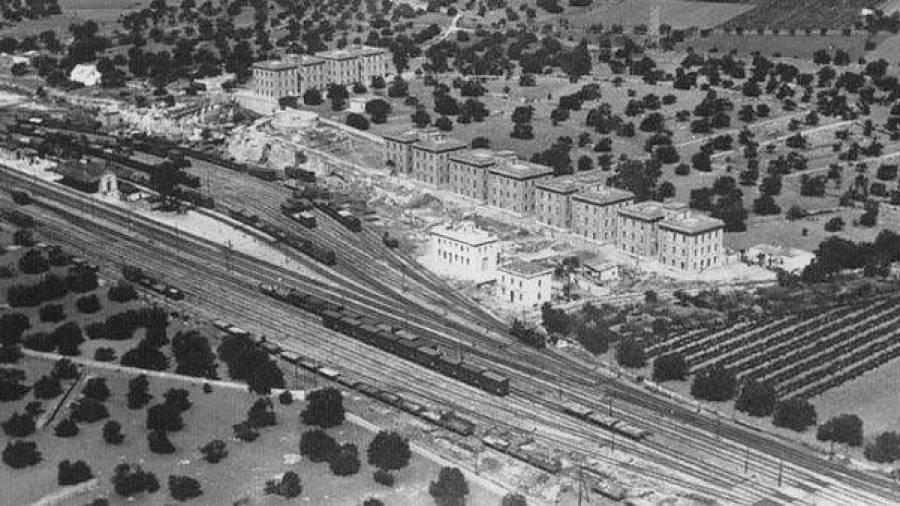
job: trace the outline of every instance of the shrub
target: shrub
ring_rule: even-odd
[[[175,447],[168,438],[166,431],[152,430],[147,434],[148,445],[151,452],[159,454],[171,454],[175,452]]]
[[[203,385],[202,390],[204,394],[208,394],[212,392],[213,391],[212,386],[208,383],[204,382]]]
[[[14,469],[20,469],[37,464],[42,460],[42,455],[37,449],[35,442],[18,440],[8,442],[2,453],[2,460],[8,466]]]
[[[111,394],[109,389],[106,383],[106,379],[101,377],[93,377],[87,381],[82,392],[87,397],[101,402],[105,402]]]
[[[228,454],[225,442],[218,439],[216,439],[211,441],[199,449],[203,456],[204,460],[210,463],[215,464],[224,459]]]
[[[329,387],[311,392],[307,397],[307,407],[301,414],[301,418],[304,424],[309,425],[317,425],[323,428],[331,428],[342,424],[344,420],[344,411],[341,392],[334,388]]]
[[[384,503],[378,499],[374,498],[368,498],[363,502],[363,506],[384,506]]]
[[[411,453],[408,441],[397,433],[395,432],[380,431],[371,442],[367,450],[367,459],[368,463],[386,471],[397,470],[407,466],[411,457]]]
[[[114,349],[107,347],[102,347],[95,350],[94,360],[101,362],[110,362],[114,361],[117,357]]]
[[[79,460],[73,463],[68,460],[64,460],[58,464],[58,484],[61,486],[76,485],[76,484],[88,481],[94,477],[89,466],[83,460]]]
[[[338,451],[329,462],[332,473],[337,476],[349,476],[357,474],[361,465],[356,445],[348,443],[341,446]]]
[[[184,476],[171,475],[168,479],[168,484],[171,496],[178,501],[184,501],[192,498],[199,497],[203,493],[200,484],[197,480],[190,477]]]
[[[104,404],[94,399],[88,398],[82,398],[72,404],[71,411],[71,417],[75,422],[93,423],[109,417],[108,410]]]
[[[301,455],[306,456],[313,462],[321,462],[330,461],[339,449],[336,441],[324,431],[320,429],[312,429],[304,433],[301,437],[299,447]]]
[[[36,399],[51,399],[57,397],[63,393],[63,392],[59,378],[52,375],[44,375],[35,382],[33,386],[33,394]]]
[[[65,320],[66,316],[62,305],[58,304],[48,304],[41,307],[39,311],[39,316],[42,322],[51,322],[56,323]]]
[[[35,424],[33,419],[34,418],[27,414],[20,414],[16,411],[4,422],[2,423],[2,427],[6,436],[17,438],[23,438],[28,436],[35,432]]]
[[[117,494],[123,497],[131,497],[143,492],[154,493],[159,489],[159,485],[158,481],[153,473],[144,471],[139,465],[124,463],[116,466],[113,477],[111,479],[115,490]]]
[[[302,492],[302,488],[299,476],[294,471],[289,471],[284,474],[280,480],[267,480],[264,490],[266,494],[275,494],[289,499],[299,496]]]
[[[378,469],[373,473],[373,478],[376,483],[390,487],[394,485],[395,481],[395,477],[389,472],[382,469]]]
[[[292,393],[288,390],[284,390],[278,397],[279,401],[282,405],[291,405],[293,402],[293,397]]]
[[[56,425],[54,429],[54,435],[58,437],[67,438],[74,437],[78,435],[80,431],[76,423],[69,418],[65,418]]]
[[[105,423],[102,430],[103,437],[105,442],[112,445],[120,445],[124,440],[124,436],[121,432],[121,424],[113,419]]]
[[[76,306],[79,312],[83,313],[92,314],[101,310],[101,304],[99,299],[94,293],[89,295],[83,296],[77,299]]]

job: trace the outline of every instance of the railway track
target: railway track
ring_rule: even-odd
[[[260,266],[258,261],[253,261],[256,267],[241,275],[252,279],[233,287],[226,282],[241,273],[226,273],[223,269],[219,269],[205,281],[197,281],[189,286],[183,286],[189,293],[189,301],[195,304],[199,304],[199,298],[190,294],[192,290],[206,296],[201,298],[219,302],[203,302],[205,310],[213,314],[233,311],[235,306],[239,307],[258,308],[254,313],[264,315],[274,310],[271,304],[252,302],[256,298],[246,293],[255,290],[254,281],[258,281],[260,277],[265,278],[268,274],[260,269],[266,266]],[[567,388],[567,397],[589,402],[595,402],[596,394],[592,391],[596,388],[592,375],[581,372],[577,374],[562,373],[572,368],[572,364],[567,362],[560,362],[553,358],[546,357],[539,361],[539,368],[556,365],[565,367],[545,370],[543,375],[530,379],[531,370],[528,374],[520,373],[513,378],[513,384],[531,384],[538,388],[551,391],[555,388]],[[545,420],[549,428],[548,433],[558,430],[572,431],[577,434],[578,427],[581,422],[574,422],[565,419],[565,416],[549,411],[550,415],[543,415],[535,412],[531,404],[534,400],[534,393],[517,387],[514,393],[514,402],[519,403],[524,401],[524,405],[519,404],[506,408],[510,411],[496,413],[488,410],[489,416],[481,415],[479,419],[485,423],[506,424],[510,420]],[[162,270],[169,269],[174,265],[184,261],[182,257],[187,255],[183,246],[184,238],[175,238],[171,233],[167,238],[165,233],[161,233],[155,240],[160,243],[152,249],[139,255],[140,260],[157,261],[155,267]],[[638,389],[637,394],[627,385],[609,385],[610,394],[619,399],[626,399],[630,395],[634,397],[628,400],[633,405],[640,406],[645,403],[645,408],[651,412],[661,413],[678,413],[672,409],[671,403],[666,403],[650,398],[654,402],[649,402],[646,393]],[[675,421],[668,422],[674,425],[668,428],[657,421],[648,424],[646,419],[642,423],[663,436],[668,436],[670,431],[679,439],[690,442],[695,440],[704,443],[703,451],[714,451],[723,445],[717,439],[686,431],[684,427],[674,426]],[[486,410],[486,406],[491,407],[497,404],[504,405],[507,401],[500,402],[491,397],[481,397],[485,394],[477,393],[470,393],[475,397],[463,398],[454,398],[444,394],[437,396],[429,394],[438,401],[450,399],[462,412],[478,414]],[[677,447],[677,451],[673,451],[673,446],[659,443],[659,447],[649,447],[647,456],[655,461],[664,462],[670,464],[681,462],[687,463],[687,452],[682,451],[697,443],[692,443],[683,447]],[[202,274],[210,273],[212,265],[216,265],[216,260],[221,258],[215,249],[206,247],[214,251],[203,254],[210,255],[195,261],[198,265],[192,265],[190,269],[176,271],[180,279],[195,279]],[[408,388],[424,396],[429,395],[427,390],[423,391],[420,379],[423,375],[424,369],[401,369],[396,371],[397,375],[417,379],[403,383],[396,383],[402,388]],[[305,326],[298,329],[295,323],[285,323],[282,329],[287,336],[289,331],[308,332],[314,335],[323,333],[322,328],[306,320]],[[339,355],[340,361],[346,361],[357,368],[359,351],[358,345],[347,350],[345,355]],[[112,254],[120,254],[127,258],[137,258],[137,253],[130,248],[120,253],[108,251],[104,248],[102,254],[106,256],[105,260],[116,259]],[[245,293],[246,299],[219,301],[223,292],[223,286],[228,287],[227,293]],[[735,473],[715,470],[705,472],[719,475],[722,480],[733,483],[740,480],[736,478]],[[435,392],[446,391],[446,382],[444,378],[438,377],[428,384],[428,388],[435,388]],[[57,224],[57,232],[59,236],[64,237],[70,234],[65,231],[73,226],[69,220],[63,220]],[[109,242],[109,232],[108,227],[95,224],[97,238],[106,237],[104,243]],[[602,436],[596,429],[586,430],[593,441],[601,444],[609,439]],[[159,258],[170,258],[160,254],[159,248],[166,247],[165,253],[169,255],[177,255],[178,262],[168,260],[164,263],[160,263]],[[268,318],[260,317],[260,328],[267,329],[273,327]],[[286,343],[296,339],[314,349],[316,341],[302,341],[296,335],[285,341]],[[121,233],[113,242],[133,242],[126,233]],[[293,321],[302,318],[295,312],[284,314],[283,318]],[[866,475],[865,479],[860,479],[859,485],[869,487],[873,486],[868,482],[872,479]],[[371,371],[375,378],[384,378],[384,371],[379,369]],[[731,464],[734,464],[742,452],[730,452]],[[636,422],[641,422],[645,414],[640,413],[630,415]],[[540,378],[557,375],[562,378],[558,382]],[[548,408],[562,404],[549,401],[543,401]],[[334,359],[331,353],[326,352],[322,357],[328,359]],[[586,390],[586,377],[591,377],[589,384],[592,389]],[[88,247],[95,248],[98,243],[90,240]],[[817,459],[812,462],[817,467],[821,467],[822,463]],[[142,225],[141,230],[142,234],[147,234],[147,228]],[[712,480],[713,476],[704,476],[703,480]],[[581,449],[580,445],[575,445],[574,452]],[[89,220],[85,220],[84,227],[90,226]],[[120,225],[122,230],[127,231],[127,225]],[[80,204],[70,203],[76,210]],[[191,247],[191,255],[200,253],[194,253],[195,248]],[[629,416],[623,409],[620,415]],[[724,426],[721,434],[726,434],[727,430]],[[573,444],[570,440],[567,447],[572,448]],[[379,363],[377,369],[386,365]],[[792,479],[789,475],[787,480],[790,484]],[[701,467],[706,461],[698,462]],[[209,308],[209,304],[219,304]],[[341,342],[340,338],[335,338],[336,342]],[[682,413],[683,418],[691,418]],[[692,418],[703,419],[693,415]],[[637,447],[651,445],[634,445]],[[287,273],[288,277],[296,277]],[[385,357],[385,362],[391,362]],[[799,468],[797,474],[803,471]],[[762,494],[767,489],[763,487]],[[700,472],[696,471],[699,479]],[[80,246],[85,246],[83,241]],[[563,440],[558,442],[563,445]],[[79,242],[76,238],[73,242]],[[333,345],[329,340],[329,346]],[[765,476],[771,476],[770,472]],[[803,483],[798,479],[797,483]]]

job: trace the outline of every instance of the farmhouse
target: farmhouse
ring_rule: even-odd
[[[499,275],[497,287],[499,296],[502,301],[528,308],[535,307],[551,300],[553,269],[537,263],[515,260],[509,263],[502,265],[498,268]]]
[[[430,230],[431,251],[435,261],[435,266],[439,269],[458,278],[473,279],[493,278],[496,274],[498,251],[498,241],[497,237],[479,229],[472,222],[464,222],[455,226],[451,224],[437,226]]]

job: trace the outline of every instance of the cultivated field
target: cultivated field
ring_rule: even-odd
[[[740,34],[711,34],[705,37],[698,35],[687,39],[678,46],[682,51],[691,48],[699,52],[718,51],[721,55],[735,50],[741,56],[748,56],[755,52],[771,57],[776,56],[806,58],[811,58],[815,51],[832,47],[844,50],[849,53],[852,60],[856,60],[865,54],[865,44],[869,37],[868,33],[856,33],[846,36],[840,34],[822,35],[817,34],[805,35],[790,35],[786,33],[778,35],[759,35],[755,32]]]
[[[882,0],[755,0],[756,7],[726,22],[724,26],[750,28],[780,28],[787,29],[794,28],[798,29],[811,28],[839,28],[852,27],[858,18],[858,14],[862,8],[878,8]]]
[[[71,24],[82,23],[90,19],[97,23],[101,34],[111,34],[118,26],[118,21],[121,16],[133,11],[139,10],[149,4],[149,0],[59,0],[59,5],[63,14],[34,20],[25,19],[20,22],[0,28],[0,37],[12,36],[18,38],[31,35],[35,36],[46,30],[55,30],[59,39],[64,39],[70,35],[68,29]]]

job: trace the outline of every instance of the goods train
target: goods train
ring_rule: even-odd
[[[181,290],[166,283],[160,281],[144,272],[142,268],[125,264],[122,268],[123,277],[130,282],[137,283],[144,287],[154,291],[168,298],[175,300],[181,300],[185,298],[184,294]]]
[[[327,200],[321,199],[315,199],[312,204],[318,208],[348,229],[354,232],[361,232],[362,228],[360,219],[347,209],[344,209]]]
[[[493,371],[484,369],[456,358],[445,356],[437,346],[404,329],[387,324],[369,316],[352,313],[341,306],[321,299],[313,295],[304,293],[295,289],[285,290],[264,283],[259,287],[262,293],[320,316],[325,326],[348,336],[466,383],[499,396],[509,395],[509,382],[508,378]]]
[[[275,240],[310,257],[319,262],[329,266],[337,265],[337,258],[334,250],[320,245],[291,232],[285,230],[270,223],[262,221],[257,215],[252,215],[245,211],[230,209],[228,214],[235,220],[269,235]],[[316,226],[315,217],[308,214],[303,217],[294,218],[302,224],[311,228]]]
[[[592,409],[575,404],[570,404],[564,407],[564,411],[570,415],[624,436],[630,439],[638,441],[643,439],[651,435],[649,431],[631,425],[617,418],[594,412]]]
[[[482,439],[482,443],[491,448],[505,454],[552,474],[558,473],[562,468],[561,462],[558,458],[547,455],[543,453],[527,449],[521,446],[516,446],[501,438],[492,436],[486,436]]]

